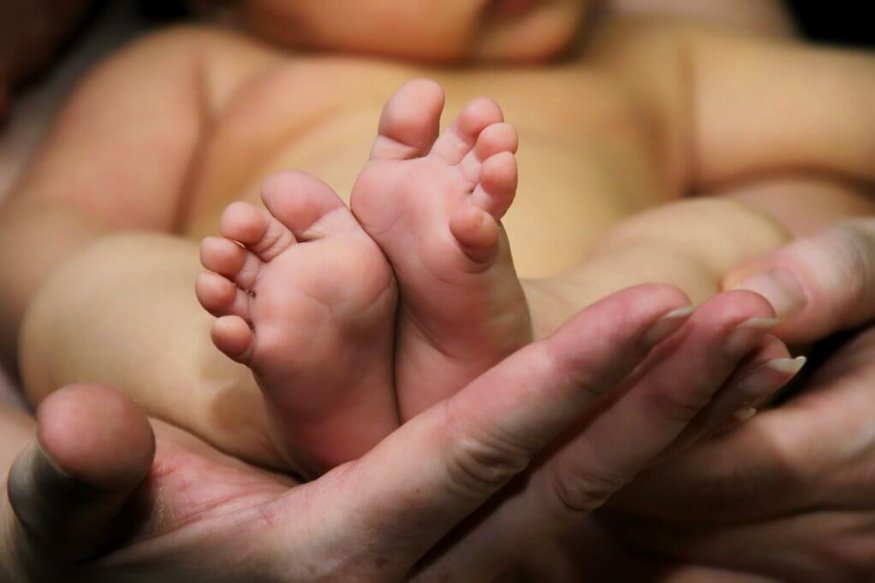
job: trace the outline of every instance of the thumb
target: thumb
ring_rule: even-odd
[[[724,289],[745,289],[759,293],[769,300],[783,321],[773,332],[789,343],[811,342],[836,331],[858,325],[875,316],[875,219],[861,219],[847,222],[816,235],[799,239],[775,252],[736,267],[724,279]]]
[[[39,425],[36,438],[26,447],[13,464],[8,477],[8,503],[17,518],[12,537],[26,569],[44,569],[54,564],[72,563],[89,558],[105,549],[124,533],[119,514],[130,494],[148,475],[154,453],[154,436],[145,417],[128,398],[113,390],[97,385],[73,385],[55,392],[42,403],[38,413]]]

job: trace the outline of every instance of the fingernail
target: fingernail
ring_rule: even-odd
[[[759,412],[755,407],[746,406],[737,410],[733,414],[710,433],[711,438],[719,438],[737,429],[746,422],[755,416]]]
[[[779,322],[778,318],[764,317],[757,317],[755,318],[751,318],[742,322],[736,326],[736,328],[766,330],[770,329],[776,326]]]
[[[731,355],[735,355],[749,351],[752,347],[753,342],[758,341],[762,338],[763,332],[771,329],[779,323],[778,318],[764,317],[754,317],[737,324],[728,334],[724,342],[724,348],[727,353]]]
[[[770,360],[740,380],[734,389],[735,393],[744,398],[748,402],[756,402],[775,393],[800,371],[806,362],[806,358],[801,356],[796,358],[783,358]]]
[[[783,269],[773,269],[749,276],[734,286],[734,289],[745,289],[760,294],[770,302],[779,318],[799,313],[806,306],[807,300],[804,290],[796,277],[788,271]]]
[[[778,372],[791,377],[795,376],[804,366],[807,361],[806,357],[802,356],[799,356],[794,358],[788,358],[774,359],[767,362],[764,366],[768,367]]]
[[[733,419],[738,422],[744,422],[750,419],[757,413],[757,409],[752,407],[745,407],[740,409],[733,414]]]
[[[641,341],[644,345],[649,347],[657,344],[677,330],[687,320],[694,310],[693,306],[687,306],[675,309],[667,313],[654,323],[642,337]]]

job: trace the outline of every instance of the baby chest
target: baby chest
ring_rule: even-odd
[[[574,261],[598,233],[618,219],[647,205],[656,190],[651,183],[655,174],[633,110],[618,89],[599,76],[571,70],[505,72],[501,74],[435,71],[384,66],[359,62],[315,61],[276,68],[242,89],[218,116],[201,163],[198,198],[205,215],[214,214],[231,199],[257,199],[260,182],[276,171],[291,168],[314,173],[346,198],[374,140],[381,108],[393,91],[411,76],[435,77],[447,90],[444,126],[469,99],[485,94],[501,104],[507,120],[516,126],[520,135],[519,164],[520,178],[518,198],[504,221],[524,271],[530,252],[540,269],[554,270],[540,259],[549,254],[558,265]]]

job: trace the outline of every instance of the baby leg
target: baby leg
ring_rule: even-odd
[[[512,263],[508,243],[499,222],[514,198],[517,176],[515,153],[517,142],[515,129],[503,122],[501,110],[489,99],[476,99],[467,105],[447,130],[438,135],[444,97],[441,88],[434,82],[418,79],[403,86],[385,105],[370,160],[359,176],[352,193],[351,208],[367,233],[379,244],[394,269],[400,290],[395,375],[402,417],[407,418],[451,394],[531,339],[531,327],[524,295]]]
[[[541,336],[549,333],[582,308],[615,291],[646,282],[665,283],[679,287],[696,303],[701,303],[719,291],[725,273],[741,261],[759,256],[786,243],[791,237],[785,228],[765,213],[739,201],[723,198],[696,198],[662,205],[623,220],[608,231],[578,265],[554,277],[537,280],[526,280],[525,284],[536,335]]]
[[[305,462],[311,474],[362,455],[399,425],[392,375],[392,356],[396,291],[391,269],[380,250],[330,187],[305,174],[285,173],[271,179],[262,193],[267,210],[239,202],[227,207],[221,222],[222,237],[208,238],[202,244],[202,263],[208,271],[198,276],[197,297],[207,310],[217,317],[212,329],[213,342],[227,356],[250,367],[265,396],[276,442],[289,450],[288,457]]]
[[[196,242],[160,233],[139,232],[107,236],[65,261],[34,297],[23,326],[21,354],[22,375],[30,396],[36,403],[61,386],[85,381],[114,386],[131,396],[148,413],[201,436],[222,451],[265,466],[289,468],[290,462],[271,440],[263,400],[249,370],[227,358],[213,346],[208,336],[212,318],[199,307],[191,288],[200,269]]]

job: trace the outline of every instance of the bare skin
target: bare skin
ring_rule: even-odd
[[[828,180],[813,180],[815,181],[811,181],[816,185],[814,186],[826,187],[822,190],[824,191],[829,191],[836,187],[836,184],[828,184],[831,182]],[[804,164],[802,165],[810,164],[812,160],[811,161],[811,156],[812,150],[808,150],[807,152],[803,152],[803,154],[800,158],[802,159],[795,162],[798,164]],[[842,164],[837,165],[842,169],[838,170],[839,174],[848,171],[849,168],[854,166],[853,162],[847,166],[843,166]],[[78,238],[74,236],[72,239],[72,243],[81,243],[83,239],[87,241],[88,237],[88,235],[86,232],[85,237],[82,237]],[[841,154],[847,154],[851,153],[851,155],[854,151],[858,151],[859,150],[855,150],[851,147],[847,149],[847,150],[843,148],[839,148],[842,150]],[[844,190],[848,190],[841,187],[841,179],[836,182],[840,184],[838,189],[840,193]],[[149,262],[145,262],[141,265],[148,267],[152,267],[152,264],[148,263]],[[843,146],[848,146],[849,143],[852,144],[854,140],[850,140],[849,142],[841,142],[845,145]],[[98,228],[94,231],[99,234],[100,234],[104,232]],[[780,195],[776,197],[773,197],[773,200],[780,200],[781,196]],[[136,259],[136,255],[132,256],[128,256],[128,259]],[[850,175],[856,175],[857,173],[858,172],[852,171],[851,170]],[[849,160],[853,160],[855,158],[852,154],[849,159]],[[819,164],[815,163],[814,166],[819,169]],[[819,144],[813,149],[816,150],[821,145]],[[753,143],[751,142],[748,143],[744,146],[749,146]],[[863,170],[859,172],[862,174],[865,174],[865,170]],[[109,246],[108,245],[103,248],[108,250]],[[17,271],[16,271],[15,275],[19,275],[21,274]],[[492,539],[487,538],[484,540],[489,540],[491,543]],[[815,84],[809,86],[817,86],[817,83],[813,83]],[[754,189],[750,189],[754,191],[758,191],[755,187]],[[862,119],[866,119],[866,116],[862,116]],[[89,344],[89,348],[93,348],[93,346]],[[80,233],[81,233],[81,231],[77,231],[77,232],[73,234]],[[155,273],[162,273],[164,272],[158,271]],[[706,158],[700,158],[700,160],[704,160]],[[844,136],[847,137],[847,133],[845,133]],[[815,154],[814,158],[817,159],[817,157]],[[850,133],[852,134],[855,132],[851,131]],[[815,201],[818,197],[814,197]],[[97,256],[99,257],[100,255],[98,252]],[[867,133],[864,130],[863,134]],[[28,282],[25,282],[25,288],[27,283]],[[836,132],[837,134],[843,132]],[[827,135],[833,135],[828,133],[827,133]],[[81,271],[80,273],[80,277],[82,275]],[[58,305],[63,305],[63,302],[60,304]],[[69,303],[67,306],[69,310]],[[117,346],[115,346],[115,348],[120,348]],[[179,249],[183,248],[184,246],[183,247],[179,247]],[[806,148],[802,148],[803,151]],[[130,242],[130,239],[128,239],[128,242]],[[153,242],[158,242],[154,240],[153,240]],[[495,545],[493,543],[493,549]],[[86,335],[88,334],[84,335],[82,336],[88,336]],[[82,340],[80,339],[82,338],[78,339],[76,340]],[[622,240],[622,236],[620,239]],[[87,278],[87,274],[86,272],[86,276]],[[35,362],[39,362],[38,360]],[[505,531],[501,531],[499,532],[503,532]],[[456,563],[457,565],[460,563]],[[744,232],[743,229],[742,232]],[[110,313],[112,313],[111,310]],[[827,158],[829,157],[828,155]],[[847,159],[846,162],[848,161]],[[854,189],[849,189],[852,190]],[[141,371],[142,373],[142,368]]]
[[[230,362],[208,339],[212,318],[200,312],[190,290],[199,269],[196,239],[212,234],[225,207],[233,200],[256,202],[264,179],[289,166],[320,176],[338,193],[350,192],[372,136],[377,105],[410,76],[433,76],[447,88],[449,111],[484,93],[499,100],[521,134],[520,183],[514,207],[502,218],[527,299],[535,335],[540,337],[581,307],[610,292],[644,280],[676,283],[698,302],[714,293],[727,267],[786,241],[786,232],[766,214],[728,199],[687,201],[672,213],[655,211],[622,227],[615,222],[628,214],[688,194],[764,192],[757,205],[794,213],[780,218],[792,229],[869,211],[871,204],[849,185],[874,179],[866,152],[868,128],[847,121],[848,108],[815,105],[838,99],[833,91],[817,91],[846,76],[844,101],[864,104],[873,84],[869,61],[862,57],[668,23],[644,21],[606,24],[578,60],[548,67],[494,72],[430,69],[337,58],[290,57],[228,34],[200,29],[175,31],[143,41],[101,68],[75,96],[52,138],[0,216],[6,298],[2,306],[3,330],[18,331],[26,308],[29,316],[23,333],[22,367],[32,395],[37,400],[59,385],[85,379],[113,384],[135,396],[157,415],[198,433],[224,450],[267,465],[286,466],[290,460],[259,427],[269,427],[258,390],[247,369]],[[794,180],[805,182],[817,213],[799,219],[807,204],[781,205],[791,190],[765,187]],[[757,90],[774,70],[785,70],[787,80],[766,101]],[[793,168],[828,168],[828,176],[853,177],[853,182],[798,177]],[[756,112],[756,125],[727,123],[726,111]],[[789,107],[813,121],[803,127],[784,123]],[[127,360],[108,367],[99,355],[125,354]],[[835,205],[822,205],[822,192],[837,192]],[[145,88],[135,95],[123,89],[134,85]],[[727,67],[741,57],[749,67]],[[698,76],[683,75],[692,63]]]
[[[353,190],[351,213],[328,187],[308,175],[290,173],[270,179],[262,194],[267,211],[241,202],[227,207],[220,224],[224,239],[207,238],[202,245],[203,272],[197,284],[198,300],[219,319],[213,324],[212,341],[227,355],[250,367],[266,398],[277,437],[293,457],[318,471],[361,456],[401,423],[449,395],[532,339],[527,305],[498,221],[511,204],[516,184],[516,132],[502,121],[499,106],[485,99],[470,102],[445,132],[438,136],[438,119],[444,99],[440,87],[428,80],[414,80],[401,87],[385,105],[372,153]],[[692,355],[702,346],[678,349],[685,356],[674,377],[719,387],[748,354],[741,352],[725,364],[717,346]],[[750,386],[745,402],[752,405],[799,369],[780,370],[793,363],[780,354],[770,361],[776,374]],[[767,318],[753,324],[767,330],[775,323]],[[401,290],[396,306],[395,282]],[[751,366],[738,375],[750,376]]]
[[[740,405],[739,385],[725,374],[751,349],[757,356],[786,350],[751,323],[773,314],[767,303],[754,293],[734,292],[713,297],[691,316],[684,295],[668,286],[648,285],[620,292],[591,306],[546,339],[528,345],[442,403],[411,420],[359,460],[347,463],[308,484],[240,462],[160,420],[151,425],[127,398],[102,386],[78,385],[54,393],[42,405],[37,440],[32,437],[33,421],[0,408],[5,437],[0,472],[8,472],[8,501],[0,506],[0,572],[5,578],[86,581],[188,580],[195,578],[221,581],[352,580],[489,580],[514,568],[521,555],[513,552],[496,553],[495,539],[507,528],[508,510],[533,519],[526,535],[514,539],[509,550],[537,546],[552,534],[587,515],[639,471],[674,451],[689,428],[708,432],[722,418],[715,409],[721,393]],[[697,354],[707,379],[677,374]],[[531,463],[541,450],[560,435],[566,436],[548,458]],[[496,513],[486,500],[498,491],[503,510]],[[27,444],[10,469],[13,451]],[[581,428],[581,417],[594,419]]]
[[[222,238],[207,238],[202,244],[201,253],[205,271],[197,280],[196,290],[199,302],[218,318],[211,330],[216,347],[231,358],[250,367],[265,396],[278,444],[287,447],[290,458],[306,459],[309,466],[323,469],[359,457],[399,425],[393,377],[394,322],[397,292],[392,270],[379,247],[363,230],[339,197],[326,185],[307,175],[290,173],[273,178],[264,189],[265,210],[239,202],[225,210],[221,228]]]
[[[271,179],[262,192],[266,210],[240,202],[227,207],[221,222],[222,239],[207,238],[200,249],[205,271],[196,284],[199,302],[218,317],[211,334],[218,349],[251,368],[268,402],[278,432],[291,434],[277,439],[310,454],[325,468],[361,456],[405,420],[446,397],[532,339],[526,301],[498,221],[510,205],[516,188],[516,131],[502,121],[499,107],[489,100],[472,101],[443,135],[436,135],[444,97],[440,86],[422,79],[406,84],[386,103],[370,158],[355,185],[350,211],[329,187],[306,175],[290,173]],[[402,301],[396,306],[396,280]]]
[[[370,159],[356,180],[351,196],[350,207],[364,229],[386,254],[398,281],[400,300],[397,323],[395,379],[402,419],[407,419],[448,396],[533,338],[525,296],[511,259],[508,241],[499,222],[511,206],[517,187],[516,130],[504,122],[500,107],[488,98],[470,101],[446,130],[438,135],[440,114],[445,100],[442,89],[433,82],[421,80],[408,83],[392,96],[380,115],[379,135],[372,148]]]

